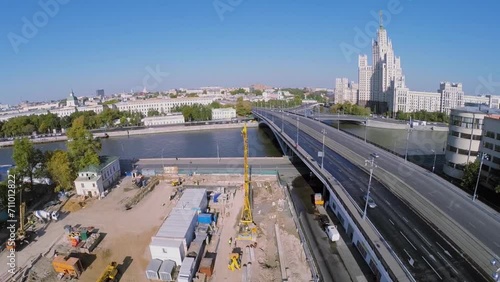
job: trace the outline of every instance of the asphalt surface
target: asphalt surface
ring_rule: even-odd
[[[376,180],[372,178],[371,196],[377,204],[377,208],[369,209],[367,215],[417,281],[486,281],[485,277],[475,269],[461,256],[460,252],[438,233],[423,219],[408,206],[395,196],[383,185]],[[364,206],[363,197],[366,193],[369,176],[362,170],[345,159],[329,148],[325,147],[326,156],[324,160],[324,168],[332,174],[344,187],[362,210]],[[319,151],[321,151],[322,144],[304,133],[299,132],[299,145],[321,165],[321,158],[317,157]],[[285,133],[293,139],[296,139],[296,121],[291,124],[285,121],[284,125]],[[281,128],[281,122],[279,117],[275,117],[275,124]],[[306,122],[311,120],[301,118],[298,122]],[[334,134],[327,134],[329,138],[338,133],[335,129]],[[377,161],[377,165],[381,165],[381,157]],[[356,150],[361,149],[357,145]],[[326,126],[323,125],[320,130]]]

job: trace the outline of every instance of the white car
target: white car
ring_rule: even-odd
[[[329,240],[331,240],[333,242],[337,241],[340,239],[340,235],[335,225],[329,225],[325,227],[325,232],[327,233]]]
[[[374,201],[371,197],[368,197],[368,205],[370,208],[374,208],[377,207],[377,206]],[[366,194],[363,198],[363,199],[366,203],[367,200],[367,198]]]

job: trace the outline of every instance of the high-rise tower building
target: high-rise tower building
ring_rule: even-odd
[[[400,58],[395,56],[391,40],[387,37],[387,31],[383,26],[381,14],[380,24],[377,33],[377,39],[372,42],[372,66],[368,66],[366,55],[360,55],[358,59],[359,98],[360,105],[368,98],[368,104],[378,112],[384,112],[389,111],[394,112],[398,109],[396,96],[399,87],[404,93],[406,90],[405,82],[401,66]]]

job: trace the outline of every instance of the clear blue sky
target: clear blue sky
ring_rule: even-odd
[[[288,0],[143,0],[100,1],[96,0],[59,0],[58,11],[47,16],[48,20],[44,26],[44,11],[39,2],[53,2],[58,0],[26,1],[0,1],[0,103],[17,103],[22,100],[63,99],[73,87],[76,95],[89,95],[102,88],[108,93],[143,89],[143,79],[148,76],[147,66],[170,74],[154,85],[151,78],[148,90],[163,90],[180,87],[223,86],[248,86],[254,82],[279,86],[302,87],[306,86],[334,88],[334,77],[346,77],[357,81],[357,55],[346,57],[340,47],[342,43],[349,44],[372,57],[370,44],[355,44],[355,27],[362,29],[376,21],[371,12],[388,11],[388,4],[397,0],[374,1]],[[498,14],[500,2],[496,0],[468,1],[431,1],[399,0],[400,11],[392,12],[390,21],[385,24],[397,55],[401,57],[403,69],[410,90],[435,91],[441,81],[463,82],[466,94],[473,94],[481,84],[479,77],[492,77],[493,83],[479,90],[483,93],[491,90],[500,95],[500,18]],[[240,3],[219,17],[213,3]],[[35,34],[23,33],[23,17],[33,24],[35,15]],[[366,36],[375,37],[371,30]]]

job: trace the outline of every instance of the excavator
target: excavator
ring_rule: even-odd
[[[231,253],[229,257],[228,269],[232,271],[233,271],[236,269],[240,269],[241,265],[241,258],[239,253]]]
[[[111,262],[106,268],[104,272],[97,281],[98,282],[112,282],[116,281],[118,273],[117,263],[115,262]]]
[[[244,241],[256,241],[257,228],[253,220],[250,198],[250,182],[249,175],[248,152],[249,152],[248,145],[248,141],[247,128],[245,123],[241,134],[242,135],[244,143],[244,201],[243,209],[241,215],[239,226],[239,231],[236,239]]]

